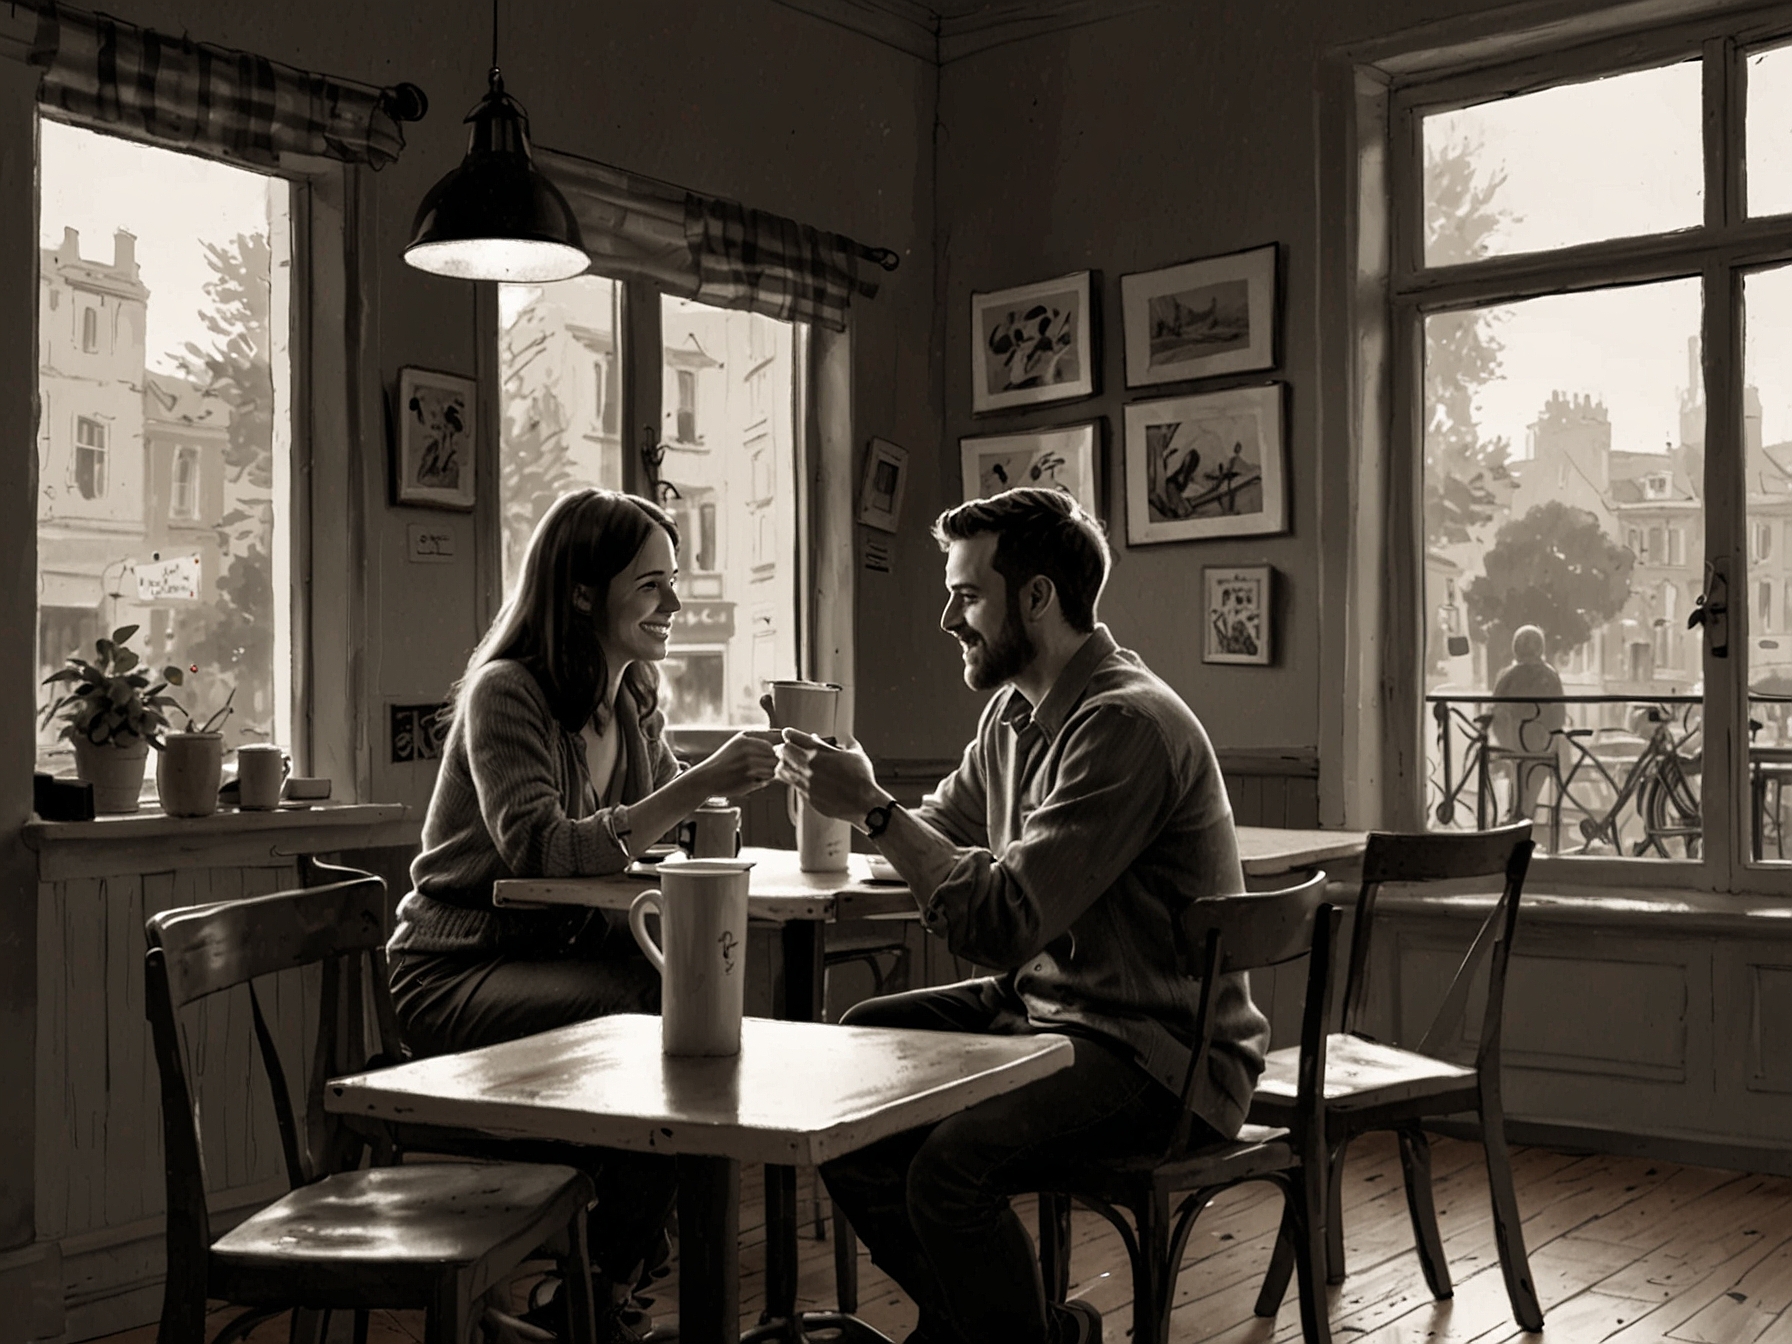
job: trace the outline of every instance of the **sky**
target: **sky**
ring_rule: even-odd
[[[79,230],[82,258],[107,264],[112,261],[114,233],[122,228],[136,235],[141,279],[150,291],[146,328],[147,359],[152,370],[173,371],[166,354],[190,341],[206,345],[208,336],[197,315],[208,303],[203,286],[213,277],[200,240],[224,244],[239,233],[267,232],[269,184],[280,180],[206,159],[145,146],[45,119],[41,120],[40,242],[53,248],[61,243],[65,226]]]
[[[1466,141],[1475,146],[1478,177],[1506,173],[1495,202],[1512,216],[1493,237],[1492,252],[1521,252],[1697,225],[1703,219],[1700,70],[1697,62],[1687,62],[1433,115],[1424,123],[1427,148]],[[1551,392],[1591,394],[1607,405],[1614,449],[1658,451],[1678,436],[1679,399],[1688,385],[1688,339],[1699,333],[1699,283],[1688,280],[1503,305],[1493,327],[1504,346],[1502,376],[1481,391],[1476,406],[1484,433],[1507,437],[1516,456],[1526,455],[1526,430]],[[1792,49],[1781,48],[1749,60],[1749,194],[1753,209],[1764,213],[1792,209]],[[1750,280],[1747,291],[1749,382],[1760,388],[1767,442],[1792,439],[1792,321],[1792,280],[1782,271]]]

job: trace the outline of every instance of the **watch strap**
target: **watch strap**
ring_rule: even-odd
[[[900,804],[893,800],[886,804],[875,806],[867,812],[864,822],[865,833],[870,838],[879,838],[887,829]]]

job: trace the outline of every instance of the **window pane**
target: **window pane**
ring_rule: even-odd
[[[130,645],[153,670],[174,663],[190,670],[177,699],[201,721],[234,696],[232,716],[223,724],[227,748],[249,741],[292,743],[290,613],[287,595],[285,491],[290,470],[289,189],[283,180],[45,120],[41,124],[39,337],[38,666],[44,677],[121,625],[140,626]],[[56,723],[38,730],[39,768],[64,769],[72,755]]]
[[[1425,263],[1439,265],[1697,226],[1703,219],[1700,65],[1695,61],[1570,85],[1426,116],[1423,123],[1426,207]]]
[[[568,490],[590,486],[623,489],[622,447],[620,433],[619,284],[604,278],[583,276],[546,286],[500,285],[499,371],[501,382],[500,506],[502,521],[504,587],[512,589],[533,527],[553,501]]]
[[[1750,214],[1759,216],[1792,212],[1792,45],[1751,52],[1747,60],[1746,159],[1747,208]]]
[[[1426,527],[1428,810],[1433,823],[1460,829],[1534,815],[1541,845],[1564,853],[1696,855],[1699,843],[1701,646],[1684,621],[1703,574],[1704,404],[1698,357],[1700,285],[1688,280],[1524,301],[1426,318],[1424,511]]]
[[[660,472],[681,531],[681,595],[685,604],[673,627],[671,652],[662,667],[669,720],[676,724],[764,724],[757,701],[767,680],[797,676],[798,529],[795,422],[795,329],[791,324],[744,312],[723,310],[667,297],[662,300],[662,440],[667,448]]]
[[[1777,862],[1788,857],[1785,786],[1792,777],[1792,562],[1785,525],[1792,519],[1792,380],[1785,371],[1792,362],[1792,267],[1748,274],[1744,281],[1745,327],[1745,380],[1744,433],[1749,583],[1758,600],[1749,614],[1747,675],[1750,688],[1748,782],[1740,795],[1752,806],[1751,843],[1754,857]]]

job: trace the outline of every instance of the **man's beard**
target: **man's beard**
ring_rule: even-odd
[[[1011,601],[1000,630],[992,641],[980,639],[968,651],[972,656],[965,661],[965,680],[972,689],[983,691],[992,690],[1016,677],[1030,665],[1037,655],[1036,647],[1020,618],[1015,604]]]

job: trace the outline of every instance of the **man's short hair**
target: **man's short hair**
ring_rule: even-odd
[[[1040,574],[1053,583],[1065,621],[1079,634],[1094,631],[1096,606],[1110,569],[1111,554],[1103,526],[1063,490],[1023,486],[943,511],[933,524],[933,536],[943,551],[953,542],[993,533],[997,538],[992,564],[1007,582],[1012,601],[1019,587]]]

